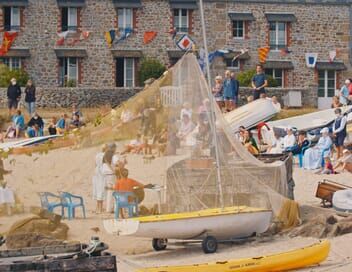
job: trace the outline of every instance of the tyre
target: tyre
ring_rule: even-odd
[[[155,251],[161,251],[166,249],[168,240],[166,239],[154,238],[152,241],[152,245]]]
[[[215,237],[211,236],[207,236],[202,242],[202,246],[203,252],[207,254],[211,253],[215,253],[217,251],[218,243]]]

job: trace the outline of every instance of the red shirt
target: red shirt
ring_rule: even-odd
[[[125,192],[133,192],[133,188],[135,187],[139,187],[144,188],[144,185],[132,179],[127,178],[123,178],[118,180],[117,181],[114,187],[115,192],[116,191]]]
[[[348,88],[349,92],[349,95],[352,95],[352,84],[349,84]]]

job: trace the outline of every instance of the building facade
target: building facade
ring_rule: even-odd
[[[198,0],[15,0],[11,1],[0,0],[0,40],[6,31],[16,31],[18,34],[11,48],[0,60],[13,69],[24,68],[39,87],[48,88],[70,85],[82,88],[133,88],[139,86],[138,69],[142,57],[157,58],[166,65],[174,64],[184,52],[175,44],[185,33],[193,40],[197,48],[202,48],[202,40]],[[264,66],[267,74],[273,76],[281,88],[299,88],[306,89],[315,84],[319,103],[328,103],[346,77],[350,77],[351,61],[352,1],[347,0],[204,0],[205,16],[209,51],[230,49],[231,52],[216,58],[212,65],[212,75],[223,73],[226,68],[237,72],[253,69],[258,61],[258,48],[267,46],[271,48]],[[305,57],[306,53],[318,53],[318,58],[315,68],[307,68]],[[113,29],[116,34],[115,41],[110,48],[104,34]],[[156,36],[151,42],[145,43],[144,38],[147,32],[155,32]],[[249,50],[233,61],[233,57],[239,54],[242,49]],[[336,53],[334,60],[328,59],[331,51]],[[126,30],[130,31],[128,37],[120,39],[126,34]]]

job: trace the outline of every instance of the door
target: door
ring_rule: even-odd
[[[124,58],[116,58],[116,87],[124,87]]]
[[[318,70],[318,108],[321,109],[327,109],[331,107],[332,99],[332,98],[335,94],[336,80],[336,71],[332,70]]]

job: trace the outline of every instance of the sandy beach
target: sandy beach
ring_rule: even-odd
[[[130,237],[114,237],[106,233],[102,223],[103,219],[112,218],[110,214],[97,215],[92,212],[95,207],[95,203],[92,199],[92,177],[94,170],[94,155],[99,151],[99,147],[76,150],[69,148],[51,151],[45,155],[34,154],[30,156],[23,155],[10,157],[5,161],[5,168],[14,171],[6,177],[8,184],[17,194],[26,207],[35,206],[41,206],[37,192],[48,191],[55,193],[59,191],[66,191],[83,196],[88,212],[87,219],[63,220],[69,227],[69,240],[88,242],[91,236],[99,236],[101,240],[109,244],[110,252],[117,255],[119,271],[133,271],[138,268],[150,266],[171,265],[178,265],[227,260],[236,258],[251,257],[265,254],[266,255],[294,249],[314,243],[318,239],[300,237],[290,238],[286,235],[276,235],[272,237],[267,237],[243,244],[221,245],[217,253],[205,256],[199,245],[184,247],[177,247],[170,245],[166,251],[157,253],[152,250],[150,239],[142,239]],[[295,166],[294,173],[294,179],[296,183],[295,194],[296,200],[303,206],[308,205],[316,208],[303,209],[303,217],[310,217],[319,213],[334,212],[330,209],[320,208],[320,200],[315,197],[315,193],[318,182],[325,178],[352,186],[352,175],[348,173],[342,173],[335,175],[318,175],[311,171],[302,170]],[[352,271],[352,255],[350,248],[352,240],[352,233],[342,236],[331,238],[332,248],[328,259],[318,267],[310,268],[301,271]],[[162,184],[163,180],[158,180],[154,177],[159,177],[163,168],[167,166],[162,158],[157,158],[149,163],[154,164],[158,170],[151,173],[145,170],[154,165],[146,165],[141,155],[127,155],[128,167],[131,177],[144,183],[157,183]],[[28,215],[23,214],[6,217],[0,217],[0,233],[6,232],[13,222]],[[145,201],[142,203],[147,206],[157,203],[157,195],[152,192],[147,192]]]

